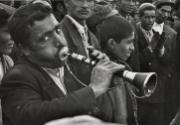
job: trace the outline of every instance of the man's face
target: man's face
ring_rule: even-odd
[[[129,58],[131,54],[134,50],[134,42],[133,44],[134,38],[134,33],[132,33],[129,37],[122,39],[120,43],[115,43],[114,46],[113,52],[115,55],[117,57],[125,61]]]
[[[0,28],[0,52],[1,56],[3,54],[10,54],[12,51],[14,45],[14,41],[12,40],[9,32],[7,26],[3,26],[5,27]]]
[[[145,10],[144,13],[140,18],[142,27],[146,30],[150,30],[152,27],[155,21],[155,10]]]
[[[30,57],[32,57],[37,63],[37,61],[41,63],[43,67],[56,68],[63,65],[67,58],[68,49],[67,47],[67,43],[65,39],[61,29],[58,22],[52,14],[51,15],[40,21],[35,21],[33,26],[29,28],[31,33],[30,36],[31,47],[30,52]]]
[[[166,21],[167,18],[170,17],[172,9],[171,6],[168,5],[164,5],[162,6],[157,10],[156,17],[160,22],[162,22]]]
[[[85,20],[90,17],[91,13],[92,13],[92,9],[94,6],[94,0],[70,0],[66,3],[68,14],[69,14],[74,18],[78,20]]]

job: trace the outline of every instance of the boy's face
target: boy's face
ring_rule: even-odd
[[[116,56],[118,58],[119,58],[125,61],[129,58],[131,54],[134,50],[134,33],[131,34],[131,35],[123,39],[118,43],[115,42],[113,49],[114,47],[113,51],[112,49],[114,56]]]

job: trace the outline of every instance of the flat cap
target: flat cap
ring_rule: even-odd
[[[140,5],[138,9],[139,9],[139,11],[143,10],[149,7],[151,7],[155,9],[157,7],[151,3],[144,3]]]
[[[169,6],[174,7],[174,0],[158,0],[152,3],[157,7],[155,8],[159,8],[164,5],[171,5]]]

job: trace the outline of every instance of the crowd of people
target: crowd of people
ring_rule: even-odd
[[[180,125],[180,61],[179,57],[180,49],[180,0],[22,0],[18,1],[12,0],[7,1],[0,1],[0,91],[1,107],[0,112],[1,120],[0,125]],[[145,85],[137,86],[130,81],[124,78],[125,74],[133,80],[135,76],[129,73],[124,74],[124,71],[143,73],[148,73],[152,72],[157,74],[157,82],[154,89],[148,96],[142,92]]]

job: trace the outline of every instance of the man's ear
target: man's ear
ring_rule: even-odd
[[[108,48],[113,49],[114,49],[114,48],[116,45],[116,41],[112,38],[109,39],[107,45],[108,43],[107,47],[108,45]]]
[[[18,47],[25,56],[29,56],[31,53],[30,49],[27,47],[25,47],[20,44],[19,43]]]

